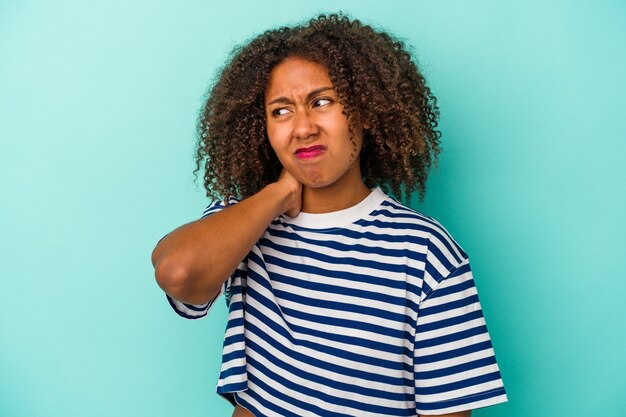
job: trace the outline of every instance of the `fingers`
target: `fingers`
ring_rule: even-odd
[[[300,213],[302,205],[302,185],[290,172],[283,168],[281,174],[277,183],[284,187],[288,190],[289,196],[287,207],[284,213],[290,217],[296,217]]]

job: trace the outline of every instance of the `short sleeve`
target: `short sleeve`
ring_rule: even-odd
[[[437,279],[438,283],[422,300],[419,307],[416,331],[414,356],[415,392],[416,407],[418,414],[437,415],[479,408],[507,401],[506,395],[490,338],[483,315],[468,258],[464,260],[446,276]]]
[[[231,293],[233,277],[231,276],[223,283],[219,293],[211,300],[204,304],[188,304],[175,299],[168,294],[165,295],[170,305],[178,315],[186,319],[199,319],[205,317],[218,298],[224,293],[228,302]],[[201,216],[203,218],[218,212],[225,208],[228,205],[236,204],[239,200],[232,198],[229,199],[227,204],[223,201],[214,202],[208,205],[204,210]]]

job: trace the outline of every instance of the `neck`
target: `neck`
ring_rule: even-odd
[[[359,203],[369,195],[371,190],[365,186],[360,176],[360,171],[351,181],[344,181],[340,180],[326,187],[319,188],[303,187],[303,200],[302,211],[308,213],[326,213],[346,209]]]

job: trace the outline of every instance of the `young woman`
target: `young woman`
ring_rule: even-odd
[[[230,308],[217,391],[236,406],[233,416],[468,416],[472,409],[507,401],[465,252],[436,220],[403,205],[387,193],[401,199],[417,191],[423,198],[428,170],[440,151],[436,101],[404,46],[390,35],[342,16],[320,16],[305,25],[268,31],[237,50],[212,89],[199,124],[197,171],[204,167],[204,186],[213,200],[200,219],[173,230],[158,243],[152,255],[157,280],[177,314],[190,319],[202,318],[222,292]]]

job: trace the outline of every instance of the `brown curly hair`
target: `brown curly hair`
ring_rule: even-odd
[[[426,85],[424,78],[412,60],[403,43],[390,35],[342,15],[319,15],[304,25],[269,30],[234,50],[211,90],[198,122],[198,139],[195,175],[204,167],[204,186],[209,197],[220,198],[236,197],[247,198],[278,179],[282,166],[271,147],[266,133],[264,95],[272,68],[290,56],[304,58],[325,66],[350,123],[350,131],[354,133],[358,120],[367,127],[363,132],[363,144],[360,155],[360,164],[364,182],[369,187],[377,186],[401,200],[403,191],[407,201],[416,189],[421,202],[424,197],[428,172],[433,162],[437,164],[441,133],[437,129],[439,114],[436,98]]]

